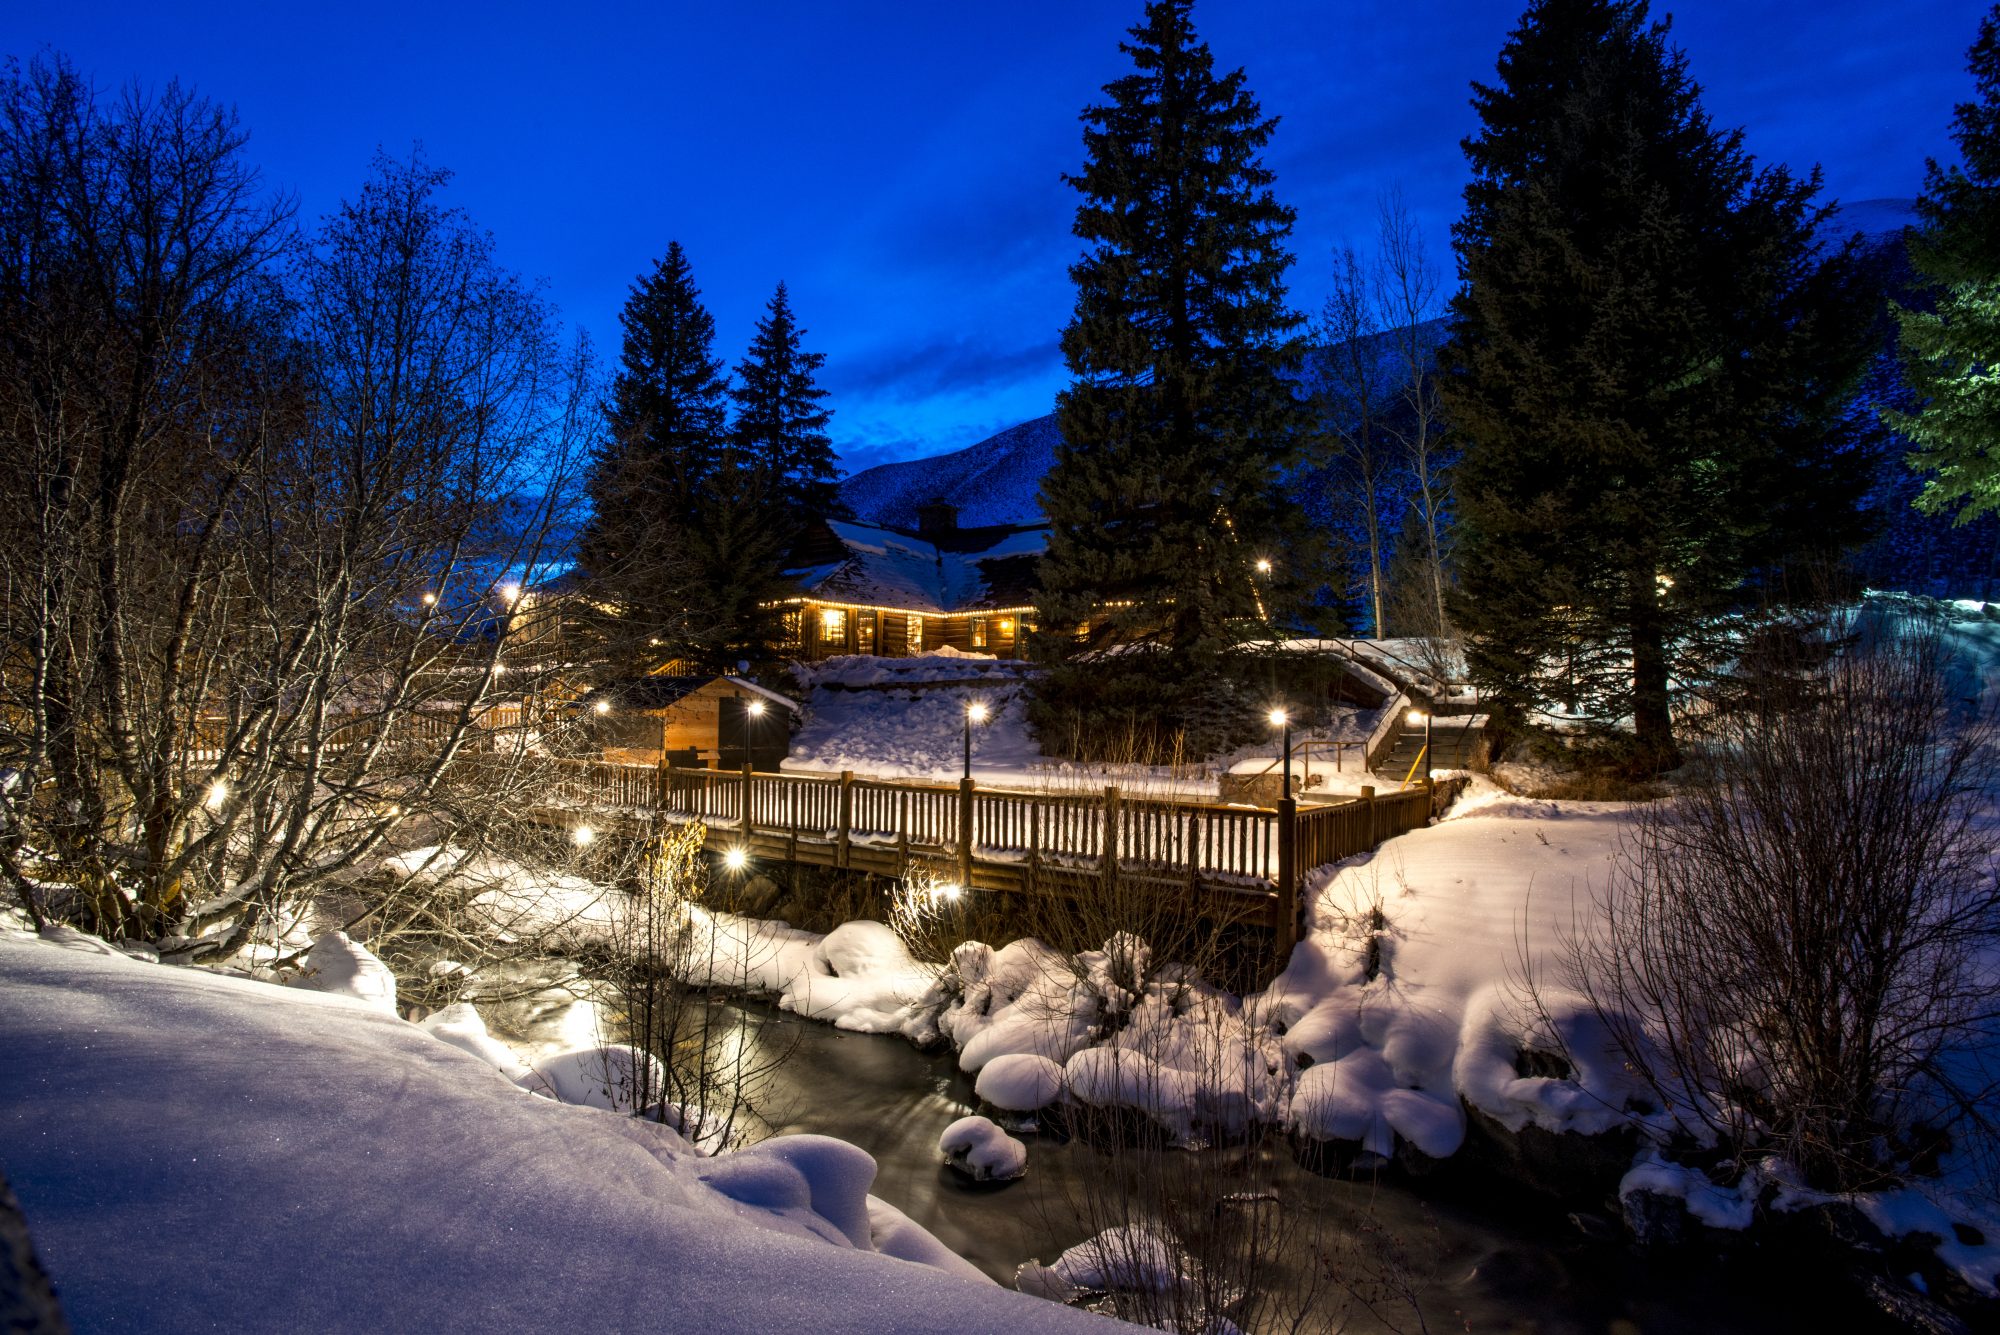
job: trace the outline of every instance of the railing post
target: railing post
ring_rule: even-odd
[[[1278,843],[1277,905],[1278,919],[1273,939],[1279,970],[1283,968],[1299,938],[1301,925],[1297,857],[1297,802],[1295,798],[1280,798],[1277,808]]]
[[[1029,804],[1030,818],[1030,834],[1027,867],[1027,892],[1032,895],[1037,890],[1040,858],[1042,806],[1040,799],[1031,799]]]
[[[1108,895],[1115,890],[1118,876],[1120,796],[1118,786],[1107,786],[1104,790],[1104,820],[1102,870],[1104,888]]]
[[[967,777],[960,779],[958,822],[958,867],[961,886],[969,890],[972,879],[974,797],[974,780]]]
[[[910,860],[909,847],[909,826],[910,790],[906,787],[899,788],[897,823],[898,837],[899,874],[907,879]]]
[[[1201,814],[1199,808],[1190,808],[1188,812],[1187,833],[1185,848],[1189,872],[1189,885],[1191,896],[1198,894],[1200,885],[1200,820]]]
[[[1378,836],[1376,804],[1376,789],[1371,785],[1363,785],[1360,789],[1360,798],[1365,805],[1367,846],[1370,851],[1377,846],[1380,841]]]
[[[845,770],[840,773],[838,796],[837,819],[838,823],[836,865],[845,868],[851,864],[852,799],[854,774],[851,770]]]
[[[752,766],[747,760],[741,770],[741,831],[746,840],[753,832],[754,828],[752,794]]]

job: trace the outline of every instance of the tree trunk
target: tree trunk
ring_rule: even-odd
[[[1633,663],[1633,718],[1639,754],[1636,762],[1651,774],[1679,767],[1681,759],[1673,736],[1670,701],[1668,659],[1661,622],[1654,605],[1659,595],[1655,577],[1647,570],[1634,575],[1634,612],[1631,628]]]

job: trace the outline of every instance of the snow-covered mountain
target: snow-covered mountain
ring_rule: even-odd
[[[852,475],[841,483],[840,494],[858,520],[913,530],[917,523],[916,507],[938,497],[958,507],[962,526],[1041,523],[1043,518],[1036,500],[1042,478],[1052,465],[1060,437],[1054,413],[1023,422],[965,449],[918,460],[883,464]],[[1843,202],[1823,224],[1827,237],[1840,240],[1858,231],[1873,248],[1896,244],[1903,229],[1918,224],[1914,199],[1884,198]],[[1393,377],[1388,336],[1377,334],[1368,338],[1385,380]],[[1434,341],[1442,342],[1446,322],[1438,320],[1427,331]]]
[[[879,465],[848,477],[840,485],[841,496],[859,520],[903,528],[916,527],[916,507],[938,497],[958,507],[958,521],[963,526],[1040,523],[1042,518],[1036,498],[1042,477],[1052,465],[1059,434],[1054,413],[1016,425],[968,448],[924,459]]]

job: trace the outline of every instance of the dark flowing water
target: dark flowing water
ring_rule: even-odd
[[[1387,1275],[1416,1286],[1416,1311],[1393,1294],[1372,1316],[1336,1285],[1322,1285],[1299,1331],[1545,1332],[1581,1335],[1720,1335],[1775,1331],[1864,1332],[1887,1329],[1849,1286],[1823,1277],[1773,1273],[1751,1247],[1643,1255],[1621,1242],[1613,1222],[1573,1219],[1564,1206],[1468,1171],[1424,1179],[1355,1180],[1312,1173],[1275,1141],[1259,1171],[1220,1191],[1274,1188],[1283,1210],[1314,1212],[1312,1247],[1337,1254],[1344,1272],[1368,1285]],[[1080,1141],[1017,1131],[1029,1153],[1028,1176],[1009,1184],[973,1184],[942,1164],[935,1146],[945,1126],[976,1109],[971,1080],[958,1070],[954,1052],[922,1052],[901,1038],[847,1033],[752,1000],[715,1000],[717,1023],[737,1026],[737,1042],[783,1056],[755,1098],[764,1133],[822,1133],[861,1146],[878,1161],[875,1192],[1004,1285],[1030,1258],[1048,1262],[1088,1235],[1068,1202],[1113,1168],[1111,1156]],[[556,989],[525,1001],[481,1006],[498,1033],[527,1041],[596,1041],[588,1035],[561,1032],[570,993]],[[1126,1151],[1122,1161],[1140,1172],[1183,1169],[1187,1151]],[[1407,1260],[1383,1269],[1370,1238],[1396,1238]],[[1248,1149],[1206,1149],[1234,1168]]]
[[[1332,1211],[1365,1218],[1404,1241],[1420,1291],[1421,1326],[1405,1308],[1387,1324],[1328,1299],[1321,1329],[1378,1330],[1665,1333],[1869,1330],[1871,1315],[1839,1297],[1842,1286],[1766,1275],[1753,1254],[1644,1257],[1620,1242],[1589,1238],[1561,1207],[1484,1179],[1417,1186],[1398,1180],[1355,1181],[1325,1177],[1297,1166],[1287,1154],[1275,1173],[1284,1208]],[[796,1043],[764,1102],[774,1132],[827,1134],[866,1148],[880,1165],[875,1194],[895,1205],[982,1269],[1007,1284],[1023,1260],[1050,1260],[1083,1237],[1060,1202],[1064,1191],[1105,1170],[1106,1156],[1082,1143],[1028,1134],[1029,1176],[1007,1185],[971,1184],[940,1163],[935,1144],[945,1125],[975,1109],[971,1084],[949,1052],[924,1053],[899,1038],[846,1033],[753,1003],[727,1003],[765,1043]]]

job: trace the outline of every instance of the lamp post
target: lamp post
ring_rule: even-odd
[[[984,702],[974,701],[967,705],[964,716],[963,753],[963,780],[969,783],[971,779],[971,763],[972,729],[975,724],[983,724],[989,715]]]
[[[1268,716],[1272,726],[1281,729],[1283,767],[1282,798],[1289,801],[1292,797],[1292,785],[1290,768],[1291,748],[1288,713],[1282,709],[1273,709]]]
[[[1422,724],[1424,728],[1424,745],[1422,756],[1424,767],[1424,781],[1427,788],[1433,785],[1432,772],[1434,764],[1434,753],[1432,749],[1433,717],[1431,712],[1413,709],[1406,716],[1408,722],[1412,725]]]
[[[760,699],[752,699],[746,705],[745,747],[747,760],[754,766],[754,753],[760,722],[766,711],[766,703]]]

